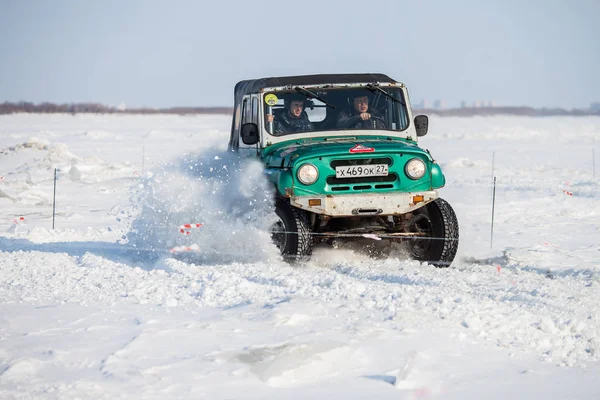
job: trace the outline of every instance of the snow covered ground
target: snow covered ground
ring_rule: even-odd
[[[593,177],[593,148],[600,159],[600,118],[538,118],[518,117],[430,118],[430,133],[420,141],[442,165],[448,184],[440,193],[457,211],[461,232],[459,254],[450,269],[438,269],[409,260],[400,248],[386,257],[363,248],[318,248],[310,264],[293,268],[280,260],[264,232],[271,210],[259,163],[233,160],[226,152],[230,116],[0,115],[0,399],[206,398],[211,399],[317,398],[462,399],[600,399],[600,160]],[[490,224],[493,174],[497,177],[494,240],[490,246]],[[58,169],[55,230],[52,226],[53,169]],[[173,247],[198,245],[198,253],[169,253]],[[204,223],[183,236],[177,228],[184,223]]]

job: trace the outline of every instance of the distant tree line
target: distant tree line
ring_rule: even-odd
[[[175,114],[182,115],[205,114],[232,114],[232,108],[226,107],[183,107],[161,108],[134,108],[122,110],[115,106],[110,106],[97,103],[57,104],[48,102],[37,104],[29,102],[22,102],[12,103],[0,103],[0,114],[27,113],[67,113],[72,114],[87,113],[110,114]],[[576,109],[568,110],[560,108],[535,108],[522,106],[524,107],[491,107],[440,109],[414,109],[415,114],[424,114],[446,116],[471,116],[502,115],[543,116],[588,116],[593,115],[600,116],[600,109]]]
[[[479,116],[502,115],[540,116],[600,116],[600,110],[590,109],[574,109],[568,110],[561,108],[536,108],[523,106],[519,107],[498,106],[496,107],[461,108],[447,109],[414,109],[415,114],[423,113],[422,114],[446,116]]]
[[[195,114],[232,114],[232,108],[224,107],[183,107],[161,108],[135,108],[122,110],[116,107],[95,103],[57,104],[48,102],[37,104],[29,102],[22,102],[12,103],[6,102],[0,104],[0,114],[27,113],[68,113],[72,114],[85,113],[114,114],[178,114],[182,115]]]

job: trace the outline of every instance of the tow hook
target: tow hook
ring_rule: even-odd
[[[382,213],[384,211],[381,209],[369,209],[357,208],[352,210],[352,214],[355,215],[377,215]]]

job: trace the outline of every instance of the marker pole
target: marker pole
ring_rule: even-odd
[[[495,203],[496,183],[496,177],[494,177],[493,188],[492,205],[492,209],[491,228],[490,247],[491,250],[493,246],[493,239],[494,219]]]
[[[52,229],[56,228],[55,227],[55,207],[56,189],[57,174],[57,170],[55,167],[54,172],[54,181],[53,200],[53,208],[52,225]]]

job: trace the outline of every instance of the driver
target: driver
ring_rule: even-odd
[[[381,116],[377,114],[374,110],[369,110],[369,102],[370,96],[366,95],[360,95],[354,98],[350,98],[352,107],[349,109],[341,111],[337,120],[337,127],[345,129],[387,129],[387,125]]]
[[[314,129],[313,124],[309,121],[307,113],[304,111],[305,105],[305,97],[300,95],[293,95],[286,99],[286,107],[282,112],[275,115],[267,114],[267,122],[273,122],[273,129],[275,134],[297,133],[298,132],[312,131]]]

